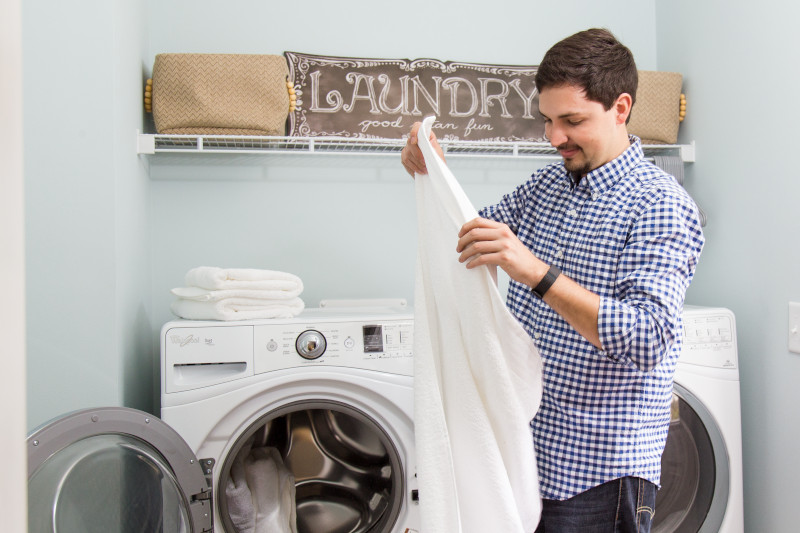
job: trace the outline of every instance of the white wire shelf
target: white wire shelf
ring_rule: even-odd
[[[397,156],[405,144],[405,139],[370,139],[335,137],[308,137],[209,135],[171,135],[138,133],[137,150],[139,154],[150,155],[166,154],[297,155],[307,154],[380,156],[385,155]],[[439,141],[447,157],[511,158],[560,159],[555,149],[546,143],[477,141]],[[679,155],[684,162],[695,162],[695,147],[693,142],[688,145],[672,145],[666,144],[642,145],[646,155]]]

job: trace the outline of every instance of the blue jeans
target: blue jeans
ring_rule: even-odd
[[[654,512],[657,487],[651,482],[635,477],[623,477],[603,484],[563,501],[551,500],[543,500],[542,516],[536,533],[649,533]]]

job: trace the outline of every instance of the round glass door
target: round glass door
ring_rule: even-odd
[[[728,457],[723,437],[713,417],[698,399],[679,384],[675,382],[672,403],[670,427],[662,459],[661,488],[657,493],[656,510],[652,527],[653,533],[693,533],[718,531],[727,505],[729,472]]]
[[[197,514],[188,500],[207,484],[198,463],[184,441],[158,418],[132,409],[110,408],[75,412],[57,420],[34,432],[29,438],[28,513],[29,533],[139,533],[143,532],[180,533],[210,531],[210,502],[203,502],[208,511],[208,527],[195,523]]]
[[[173,473],[157,451],[143,441],[122,435],[100,435],[80,440],[66,447],[43,464],[29,479],[29,532],[75,532],[92,533],[157,531],[183,533],[190,531],[187,508]]]

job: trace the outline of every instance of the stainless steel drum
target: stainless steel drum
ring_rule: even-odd
[[[376,421],[351,406],[331,401],[293,402],[259,419],[238,441],[222,466],[217,492],[221,519],[227,530],[235,531],[229,515],[228,503],[221,488],[227,486],[232,466],[240,454],[248,454],[257,447],[271,447],[278,450],[285,465],[295,477],[297,529],[299,533],[376,533],[390,530],[397,518],[404,492],[402,469],[399,454],[389,437]]]

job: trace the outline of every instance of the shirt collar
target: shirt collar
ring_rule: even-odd
[[[581,179],[578,188],[585,188],[594,193],[601,193],[612,187],[622,176],[626,175],[644,159],[644,155],[640,140],[637,136],[629,135],[630,145],[623,153],[613,160],[598,168],[593,170]],[[567,173],[568,176],[574,185],[574,180],[571,174]]]

